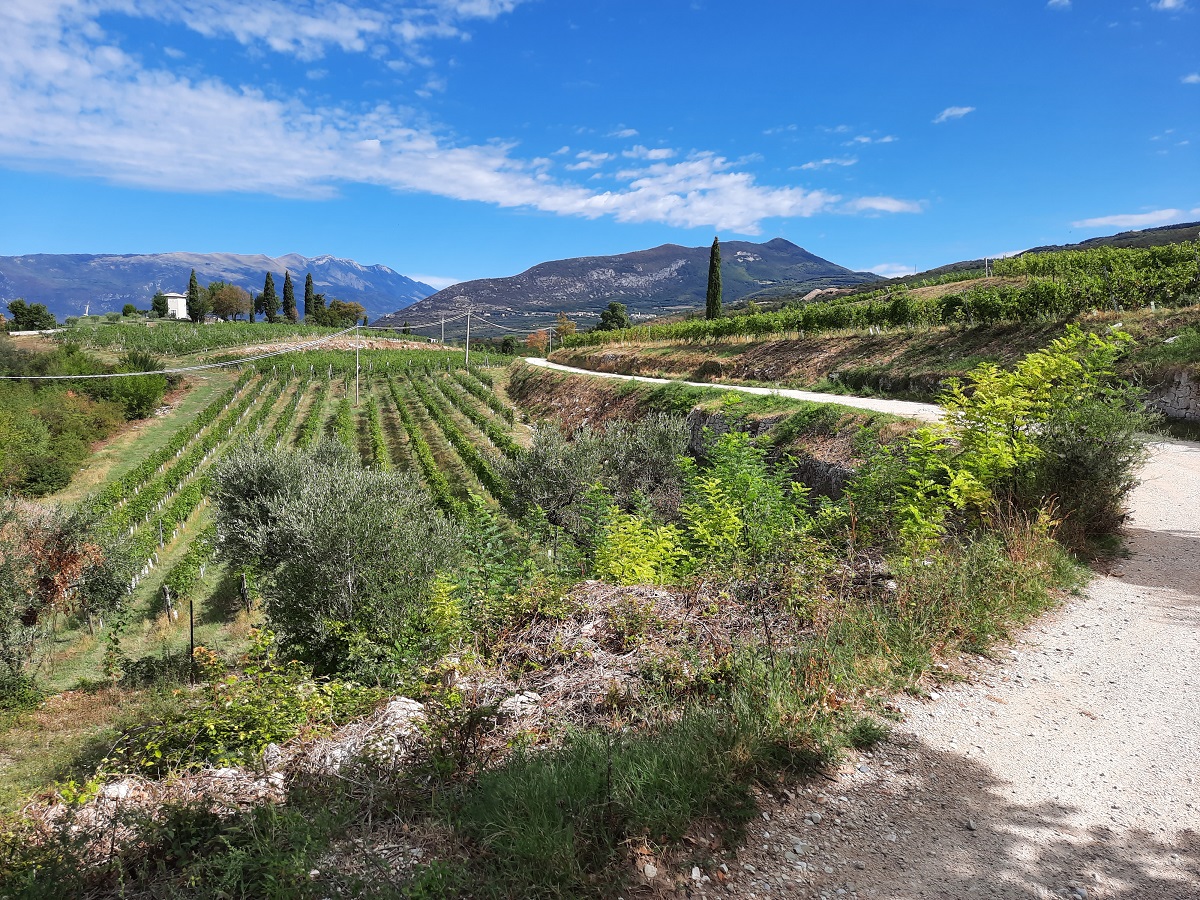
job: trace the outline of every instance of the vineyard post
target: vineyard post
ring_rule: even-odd
[[[191,684],[195,684],[195,674],[194,653],[195,649],[194,634],[194,599],[189,596],[189,679]]]
[[[359,329],[356,324],[355,332],[356,369],[355,386],[355,407],[359,407],[359,374],[360,370],[359,363],[359,348],[360,344],[359,337]]]
[[[469,369],[469,357],[470,325],[472,310],[469,306],[467,313],[466,330],[465,352],[464,367]]]
[[[445,320],[444,313],[441,317],[441,338],[440,342],[443,346],[445,343],[445,333],[444,328]]]

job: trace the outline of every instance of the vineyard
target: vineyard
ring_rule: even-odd
[[[1130,310],[1187,306],[1200,302],[1200,243],[1186,242],[1150,248],[1105,248],[1024,255],[994,262],[994,274],[1003,281],[971,286],[984,272],[958,273],[937,283],[963,283],[964,290],[930,295],[901,286],[762,313],[678,322],[564,336],[564,346],[570,348],[631,341],[690,341],[796,332],[810,334],[845,329],[984,324],[1003,322],[1029,323],[1070,319],[1095,310]]]
[[[286,340],[312,339],[337,333],[341,329],[306,325],[232,322],[199,325],[183,321],[159,320],[144,324],[109,324],[94,326],[79,325],[60,331],[54,338],[61,343],[75,345],[85,349],[110,351],[116,353],[139,351],[166,357],[176,357],[252,344]]]
[[[140,618],[142,631],[153,630],[159,641],[158,656],[178,654],[187,643],[186,619],[178,613],[190,600],[205,607],[232,606],[215,595],[229,590],[224,566],[214,558],[218,537],[209,507],[210,472],[217,461],[239,442],[253,438],[268,447],[305,449],[327,435],[359,455],[364,466],[381,471],[401,470],[415,473],[441,509],[452,517],[495,520],[511,530],[504,509],[512,500],[494,469],[493,455],[519,452],[510,432],[516,413],[496,392],[488,370],[462,367],[462,355],[421,352],[363,352],[356,404],[353,352],[317,351],[265,360],[250,368],[197,415],[180,425],[164,445],[84,499],[102,527],[128,545],[137,564],[127,587],[131,599],[119,623],[126,629]],[[103,626],[105,613],[97,612],[89,626]]]

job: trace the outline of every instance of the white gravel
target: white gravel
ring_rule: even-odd
[[[933,701],[903,700],[906,718],[886,744],[845,763],[836,781],[815,781],[793,796],[762,797],[763,818],[753,824],[724,884],[718,876],[680,889],[691,896],[871,898],[877,900],[920,898],[1120,898],[1124,900],[1181,900],[1200,897],[1200,444],[1171,441],[1156,443],[1132,501],[1126,536],[1130,556],[1109,575],[1096,576],[1084,594],[1038,621],[969,684],[948,688]]]
[[[933,404],[876,398],[865,398],[846,395],[819,393],[801,390],[687,381],[601,372],[553,363],[543,358],[524,358],[526,363],[536,366],[576,374],[657,384],[680,383],[694,387],[720,389],[760,395],[771,395],[810,402],[827,403],[888,413],[929,422],[936,422],[942,418],[944,410]]]

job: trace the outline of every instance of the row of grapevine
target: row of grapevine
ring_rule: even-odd
[[[495,472],[490,463],[476,445],[462,431],[452,419],[443,398],[432,390],[429,382],[417,376],[409,380],[414,392],[442,433],[457,453],[460,458],[498,502],[507,507],[513,502],[507,485]]]
[[[269,444],[278,445],[290,431],[293,421],[305,392],[293,383],[289,382],[293,388],[292,399],[287,404],[273,426],[268,439]]]
[[[312,339],[333,334],[343,329],[291,324],[247,323],[215,323],[200,325],[169,320],[160,320],[143,324],[79,325],[56,334],[56,340],[85,348],[118,352],[143,351],[159,356],[181,356],[197,352],[284,340]]]
[[[320,382],[320,387],[312,398],[310,406],[299,427],[295,442],[298,447],[304,448],[309,446],[318,438],[326,400],[331,386],[328,381]]]
[[[515,422],[515,411],[496,394],[490,375],[481,371],[472,369],[468,371],[457,371],[451,374],[455,381],[477,399],[484,403],[511,425]]]
[[[261,428],[273,410],[287,383],[283,378],[273,379],[271,388],[262,395],[259,407],[247,423],[246,430],[252,434],[257,433]]]
[[[92,495],[88,502],[100,509],[111,509],[136,493],[145,482],[149,480],[173,459],[179,457],[191,441],[195,438],[236,400],[254,373],[248,371],[241,376],[234,386],[225,391],[185,425],[176,431],[166,445],[153,453],[139,464]]]
[[[470,395],[465,392],[457,380],[453,381],[446,378],[439,378],[434,381],[444,397],[469,420],[502,452],[508,456],[515,456],[520,449],[512,439],[507,429],[500,425],[496,419],[483,412]]]
[[[216,552],[216,526],[210,523],[197,533],[184,553],[169,570],[163,582],[164,587],[168,589],[174,602],[178,603],[189,599],[203,576],[206,565],[210,562]]]
[[[393,467],[389,449],[383,432],[382,423],[378,400],[373,393],[367,395],[367,424],[370,446],[370,463],[373,467],[386,471]]]
[[[330,424],[331,435],[348,448],[357,452],[357,433],[355,428],[351,404],[349,398],[343,398],[339,403]]]
[[[446,512],[457,517],[463,515],[465,511],[464,506],[454,495],[445,474],[437,463],[421,429],[410,411],[405,391],[398,384],[395,378],[388,380],[389,390],[402,425],[409,438],[409,445],[412,456],[416,461],[426,485],[437,504]]]

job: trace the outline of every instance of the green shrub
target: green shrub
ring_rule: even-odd
[[[363,469],[354,453],[335,441],[323,441],[307,453],[286,452],[253,441],[233,450],[217,464],[213,493],[227,561],[260,571],[267,618],[286,648],[321,674],[359,670],[376,678],[372,667],[389,659],[398,664],[419,661],[394,658],[422,652],[418,625],[437,573],[449,568],[459,549],[459,529],[436,511],[429,496],[410,474]]]
[[[1073,327],[1047,347],[1027,355],[1009,372],[987,363],[972,371],[965,384],[953,383],[942,401],[947,413],[944,423],[919,429],[908,438],[873,454],[846,492],[857,526],[883,540],[899,539],[919,549],[941,537],[955,514],[975,521],[990,516],[997,502],[1014,502],[1028,512],[1051,502],[1071,518],[1080,541],[1111,531],[1119,521],[1120,506],[1133,484],[1142,449],[1137,434],[1149,420],[1140,410],[1138,391],[1114,375],[1113,364],[1128,343],[1128,336],[1098,337]]]
[[[178,702],[159,720],[139,724],[124,734],[106,767],[148,774],[211,766],[256,766],[266,745],[285,742],[305,730],[318,730],[339,725],[370,712],[384,696],[378,688],[365,688],[350,682],[315,678],[310,670],[298,662],[279,662],[271,648],[272,634],[258,632],[246,664],[238,674],[226,674],[216,654],[202,647],[196,649],[195,660],[204,681],[192,692],[177,691]]]
[[[644,584],[665,584],[675,581],[691,558],[682,545],[680,531],[672,525],[657,525],[643,517],[614,510],[606,517],[594,556],[594,574],[599,578],[621,585]]]

